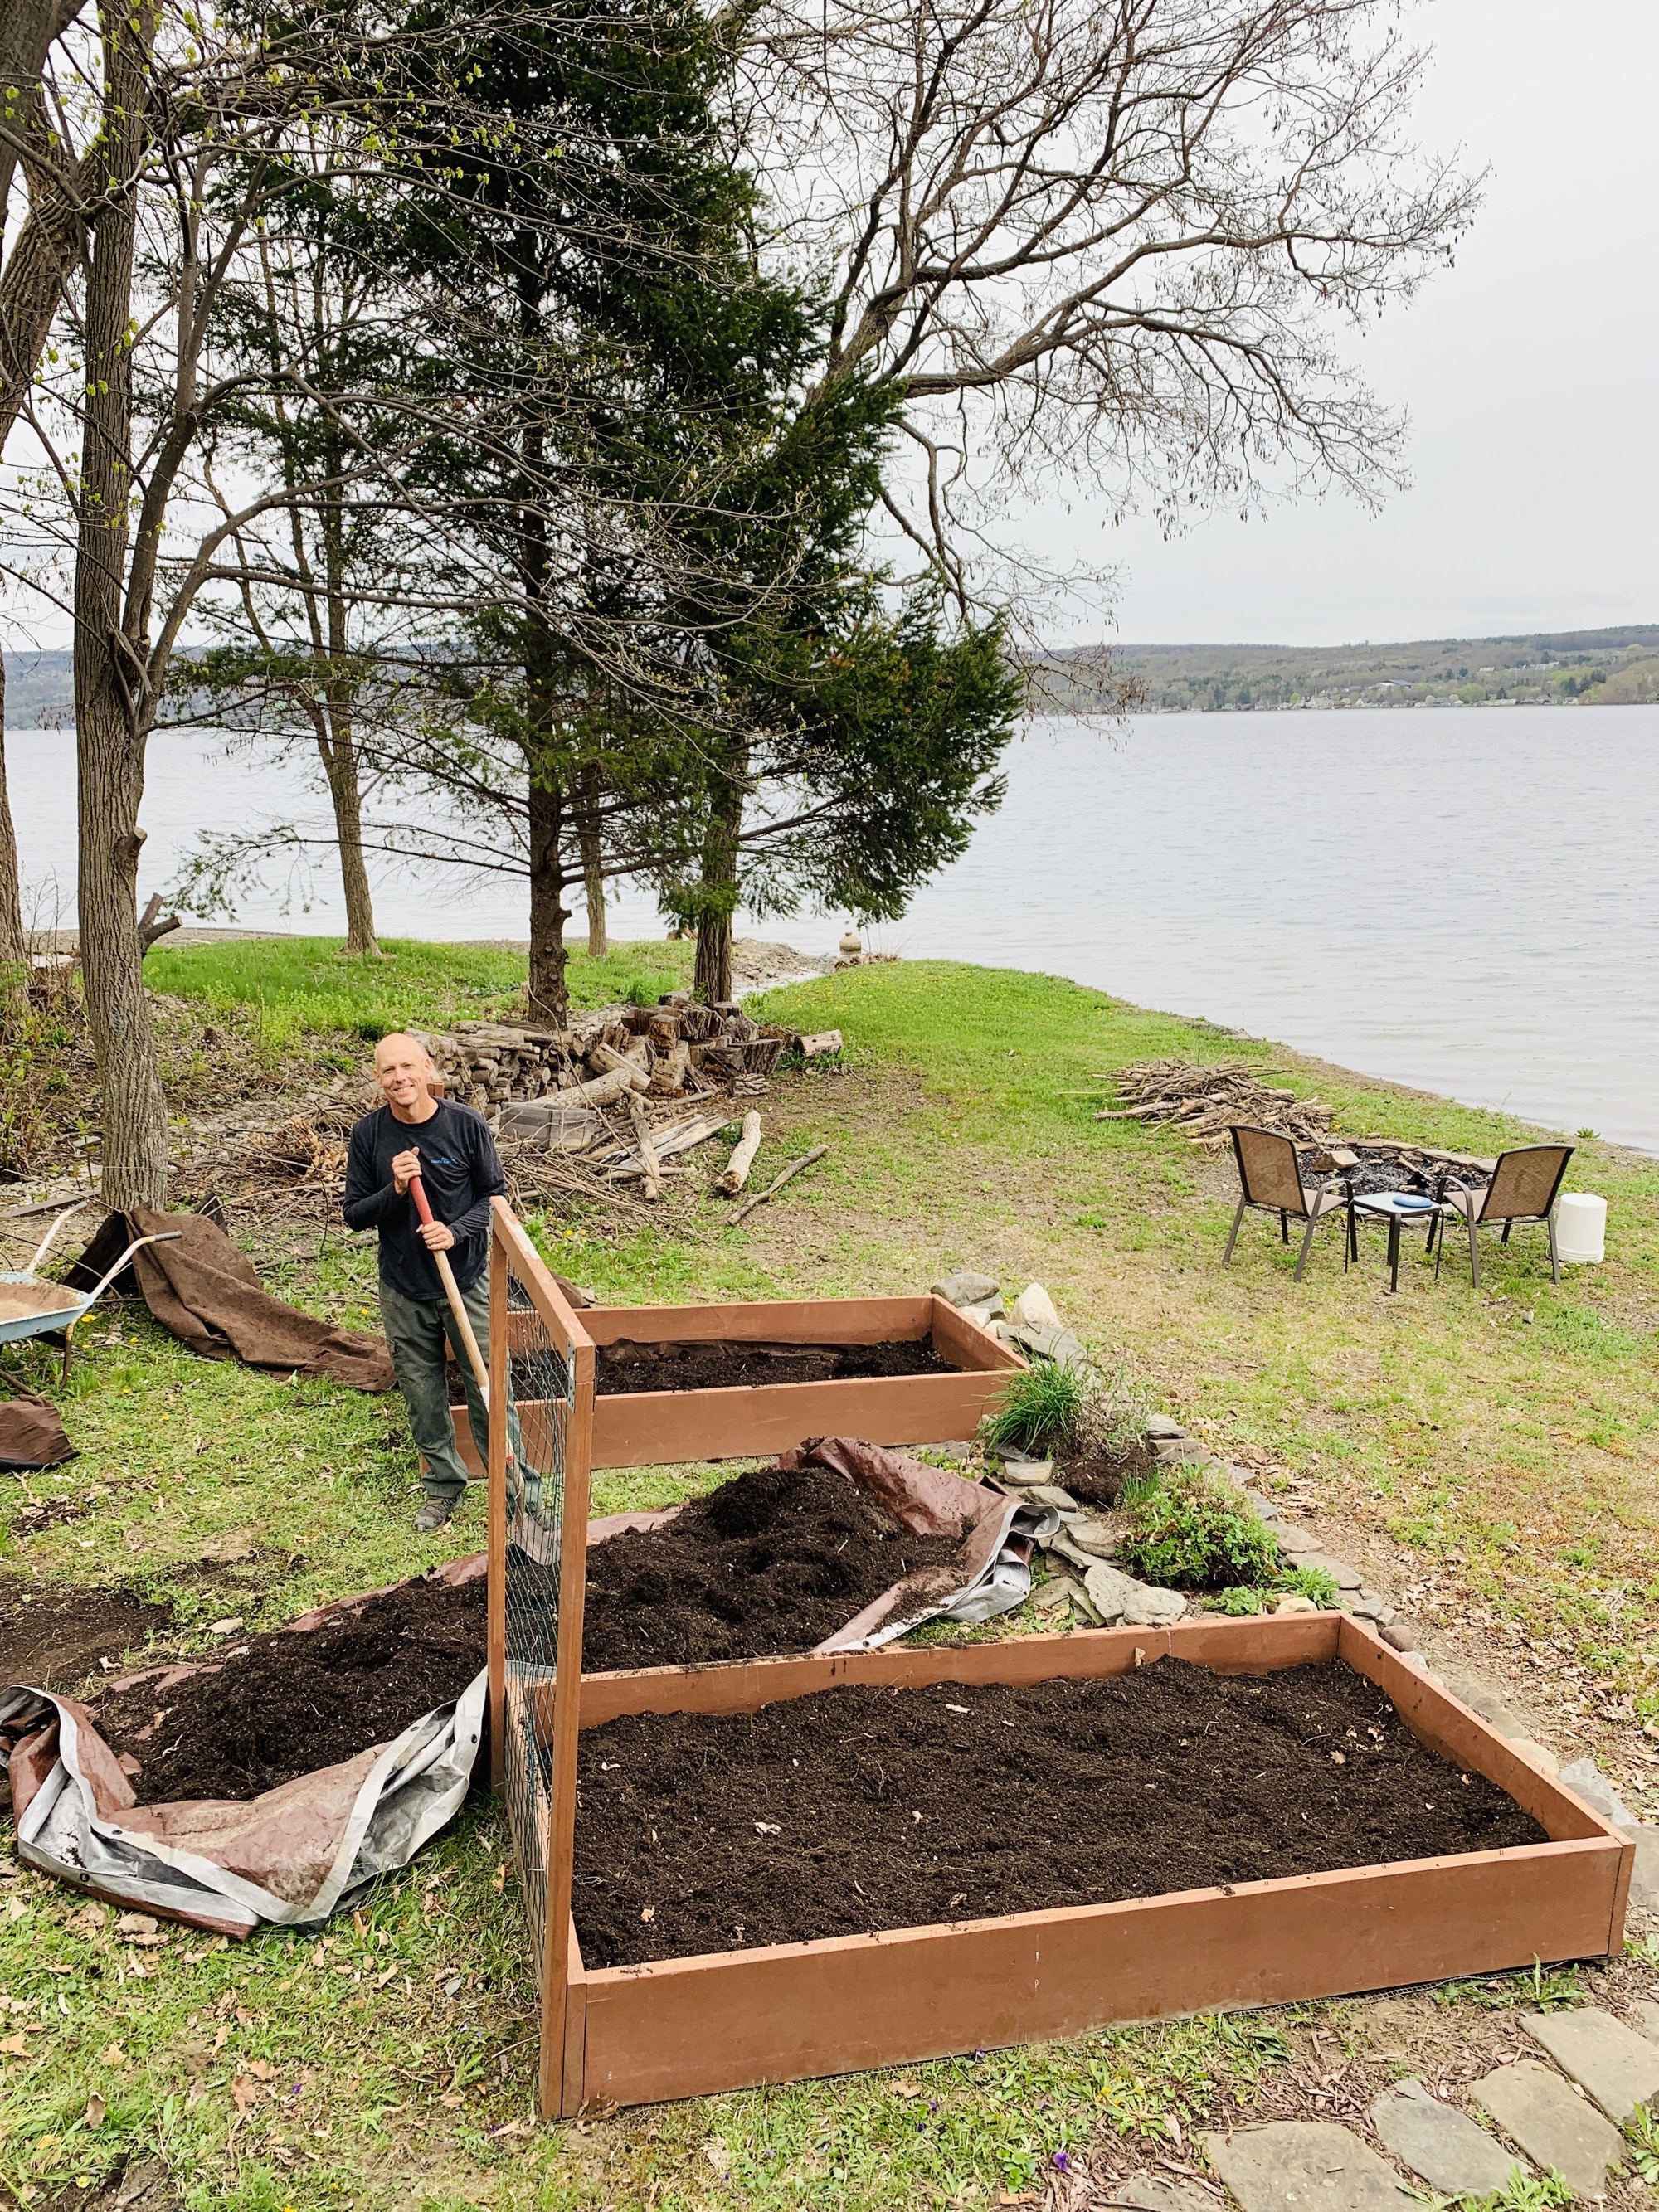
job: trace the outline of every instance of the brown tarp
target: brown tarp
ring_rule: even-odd
[[[391,1391],[395,1377],[384,1338],[328,1324],[271,1297],[262,1288],[253,1266],[220,1228],[205,1215],[136,1206],[108,1217],[70,1274],[70,1281],[88,1289],[134,1238],[176,1231],[179,1241],[147,1246],[134,1255],[131,1270],[152,1315],[180,1341],[209,1358],[234,1358],[265,1371],[322,1376],[371,1394]]]
[[[483,1672],[457,1705],[467,1722],[459,1741],[439,1735],[416,1753],[416,1771],[404,1791],[413,1802],[375,1827],[364,1790],[388,1746],[377,1745],[244,1801],[182,1800],[137,1807],[132,1785],[98,1730],[96,1706],[21,1686],[0,1692],[0,1753],[6,1756],[22,1857],[93,1893],[218,1932],[244,1936],[262,1919],[307,1923],[326,1917],[373,1873],[401,1864],[448,1817],[464,1795],[483,1715]],[[105,1686],[114,1690],[149,1683],[159,1695],[189,1675],[216,1671],[224,1662],[208,1660],[142,1670]],[[53,1827],[37,1838],[30,1810],[62,1761],[70,1789],[56,1794]],[[285,1632],[302,1634],[361,1607],[372,1592],[332,1601],[289,1624]],[[431,1570],[431,1579],[460,1585],[486,1572],[486,1556],[479,1553]],[[422,1796],[419,1769],[423,1758],[436,1778]]]
[[[76,1455],[55,1407],[25,1384],[0,1382],[0,1389],[10,1389],[10,1399],[0,1402],[0,1470],[39,1470],[61,1463]]]

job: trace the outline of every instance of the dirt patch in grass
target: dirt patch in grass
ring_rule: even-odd
[[[1232,1678],[1170,1658],[1111,1680],[1054,1680],[1024,1687],[942,1685],[911,1692],[850,1687],[778,1703],[751,1715],[630,1715],[582,1736],[574,1910],[585,1957],[603,1966],[1090,1903],[1547,1841],[1543,1829],[1492,1783],[1445,1763],[1413,1735],[1381,1690],[1338,1662]]]
[[[735,1342],[653,1343],[622,1340],[597,1348],[596,1389],[598,1395],[746,1387],[799,1382],[900,1377],[958,1371],[926,1340],[867,1345],[813,1345]]]
[[[117,1661],[143,1647],[148,1637],[170,1625],[171,1613],[167,1605],[148,1601],[124,1590],[40,1583],[19,1576],[0,1577],[0,1682],[72,1691],[97,1672],[100,1660]]]
[[[306,1632],[278,1632],[254,1638],[227,1659],[163,1687],[155,1680],[103,1697],[95,1707],[99,1731],[113,1750],[140,1762],[134,1785],[140,1805],[197,1798],[241,1800],[395,1738],[421,1716],[458,1698],[484,1663],[486,1585],[480,1577],[459,1586],[437,1581],[408,1583],[366,1601],[356,1612]]]
[[[841,1474],[811,1468],[789,1472],[773,1468],[746,1473],[685,1506],[674,1521],[657,1531],[620,1534],[592,1548],[588,1559],[583,1664],[588,1672],[740,1659],[808,1650],[842,1626],[899,1579],[919,1568],[951,1563],[958,1556],[962,1538],[913,1535]]]

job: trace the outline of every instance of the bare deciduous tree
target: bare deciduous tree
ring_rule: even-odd
[[[761,171],[787,211],[784,243],[811,256],[835,297],[830,378],[860,371],[898,384],[916,468],[888,497],[890,520],[965,602],[989,500],[1068,473],[1122,510],[1146,499],[1170,531],[1212,507],[1335,483],[1373,499],[1399,474],[1402,427],[1343,360],[1332,325],[1367,321],[1449,258],[1477,204],[1478,184],[1412,143],[1408,112],[1423,65],[1383,0],[772,0],[756,20],[744,132],[770,141]]]

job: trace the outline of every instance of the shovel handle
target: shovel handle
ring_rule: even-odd
[[[488,1370],[446,1252],[430,1252],[464,1343],[480,1392],[487,1407],[489,1396]],[[409,1188],[420,1222],[425,1226],[435,1219],[419,1174],[410,1177]]]

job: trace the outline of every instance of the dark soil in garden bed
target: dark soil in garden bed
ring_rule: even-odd
[[[1117,1507],[1125,1482],[1151,1474],[1158,1465],[1148,1446],[1139,1439],[1102,1455],[1055,1461],[1053,1480],[1078,1500],[1079,1504],[1101,1509]]]
[[[486,1585],[482,1577],[459,1587],[438,1581],[406,1584],[368,1600],[354,1613],[305,1632],[277,1632],[252,1638],[233,1655],[161,1690],[149,1682],[102,1697],[94,1709],[99,1731],[118,1756],[129,1753],[141,1766],[133,1782],[139,1804],[199,1798],[242,1800],[396,1738],[414,1720],[458,1697],[484,1665]]]
[[[172,1617],[167,1605],[148,1601],[125,1590],[51,1584],[20,1576],[0,1577],[0,1685],[21,1684],[70,1691],[98,1671],[100,1660],[120,1661],[131,1651],[142,1650],[149,1635],[167,1627]]]
[[[957,1371],[927,1339],[874,1344],[814,1345],[719,1340],[656,1343],[623,1340],[597,1347],[596,1389],[599,1395],[716,1389],[943,1374]]]
[[[750,1716],[630,1715],[582,1735],[574,1914],[586,1961],[596,1966],[1150,1896],[1198,1887],[1540,1843],[1546,1832],[1493,1784],[1443,1761],[1411,1734],[1381,1690],[1337,1661],[1229,1678],[1169,1657],[1111,1680],[1054,1680],[1028,1686],[942,1685],[914,1692],[848,1687],[775,1704]]]
[[[746,1473],[686,1505],[676,1520],[655,1532],[619,1534],[592,1547],[588,1554],[583,1663],[588,1672],[751,1658],[811,1650],[909,1571],[955,1559],[960,1538],[914,1536],[840,1474],[810,1468],[790,1473],[774,1468]]]

